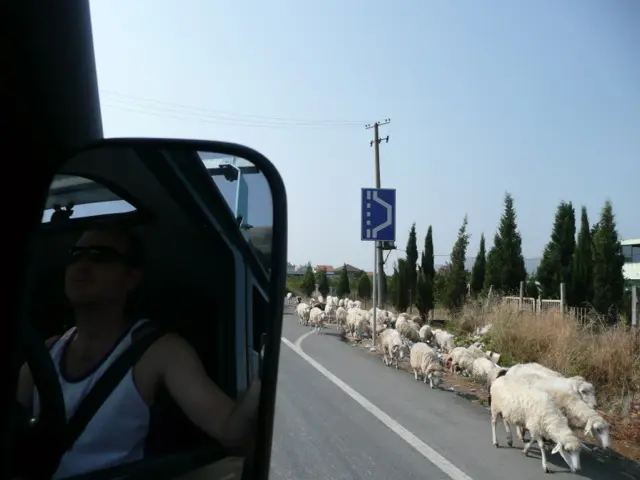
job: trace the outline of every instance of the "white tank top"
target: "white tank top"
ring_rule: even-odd
[[[140,396],[133,379],[133,373],[131,369],[98,410],[70,450],[65,453],[53,478],[63,478],[142,459],[144,455],[144,446],[149,424],[149,408]],[[114,346],[111,352],[93,369],[86,375],[77,379],[69,379],[64,373],[67,347],[73,339],[76,331],[75,326],[67,331],[49,350],[57,372],[63,394],[67,419],[70,419],[83,399],[106,370],[132,343],[132,331],[148,320],[144,319],[135,323]],[[34,418],[39,416],[39,396],[35,389],[33,407]]]

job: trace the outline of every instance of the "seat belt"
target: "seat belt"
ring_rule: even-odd
[[[60,446],[62,454],[71,449],[90,421],[113,391],[120,383],[129,370],[133,367],[152,344],[167,332],[164,328],[158,326],[137,340],[111,364],[84,398],[68,422]]]

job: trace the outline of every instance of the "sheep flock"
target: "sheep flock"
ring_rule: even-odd
[[[597,410],[596,392],[594,386],[584,378],[579,376],[568,378],[537,363],[516,364],[508,368],[499,365],[499,355],[494,352],[484,351],[481,341],[469,346],[456,346],[454,334],[427,325],[420,316],[377,309],[376,316],[376,347],[382,354],[383,363],[396,369],[405,358],[416,381],[428,382],[431,389],[441,387],[444,373],[464,375],[486,386],[491,414],[491,436],[493,445],[499,447],[496,425],[501,419],[506,433],[506,444],[511,447],[513,442],[511,427],[515,426],[518,439],[525,444],[523,451],[526,457],[534,441],[540,449],[543,471],[549,472],[547,453],[559,454],[572,472],[580,471],[580,452],[587,448],[573,433],[577,431],[595,439],[604,450],[611,447],[610,426]],[[357,341],[370,337],[373,329],[373,310],[363,310],[360,302],[331,296],[311,298],[306,302],[289,294],[285,302],[294,304],[299,323],[319,333],[330,323],[334,323],[341,332]],[[524,440],[527,432],[530,441]]]

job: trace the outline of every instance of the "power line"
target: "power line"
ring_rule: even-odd
[[[184,105],[147,98],[121,94],[104,89],[102,105],[111,108],[154,116],[181,119],[195,120],[206,123],[223,124],[252,127],[283,128],[314,127],[337,128],[351,128],[360,127],[363,122],[359,120],[339,120],[291,118],[245,114]]]

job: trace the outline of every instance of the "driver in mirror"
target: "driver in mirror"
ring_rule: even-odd
[[[173,333],[166,333],[154,341],[106,399],[71,448],[64,454],[54,477],[60,478],[140,460],[144,457],[144,446],[150,419],[150,410],[160,387],[164,387],[189,419],[211,437],[228,447],[248,447],[253,443],[261,382],[255,378],[244,398],[237,402],[228,397],[208,376],[196,352],[186,340]],[[47,343],[63,393],[67,418],[71,417],[80,403],[107,368],[131,345],[155,327],[149,320],[128,318],[125,309],[128,296],[138,286],[144,275],[143,246],[129,230],[104,224],[85,232],[69,253],[65,276],[65,292],[74,312],[75,326],[60,336],[49,339]],[[40,404],[27,365],[21,368],[17,395],[18,401],[37,416]]]

